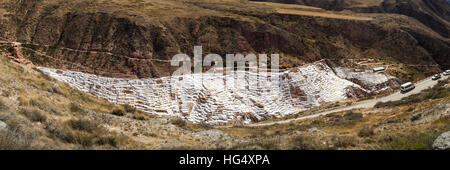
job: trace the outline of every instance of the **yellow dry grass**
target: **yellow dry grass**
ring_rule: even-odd
[[[276,9],[277,12],[283,14],[290,14],[297,15],[312,16],[317,17],[332,18],[337,19],[358,20],[372,20],[372,18],[363,16],[358,16],[354,14],[349,14],[342,12],[333,12],[325,10],[320,8],[302,5],[290,4],[286,4],[267,2],[249,2],[249,4],[257,5]],[[368,2],[361,1],[360,3],[359,1],[354,4],[359,4],[359,6],[362,6],[378,4],[379,2],[372,1]]]
[[[323,9],[315,7],[302,5],[290,4],[275,3],[269,2],[252,2],[254,1],[248,3],[253,4],[269,6],[279,8],[295,8],[302,9],[319,10],[323,10]]]
[[[278,9],[277,12],[283,14],[303,15],[306,16],[322,17],[327,18],[341,19],[352,20],[362,20],[366,21],[368,20],[372,20],[372,18],[368,17],[359,16],[351,15],[345,15],[336,13],[328,12],[319,12],[302,10],[290,9]]]

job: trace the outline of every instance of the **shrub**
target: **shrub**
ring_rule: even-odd
[[[120,108],[117,108],[115,109],[110,113],[117,116],[124,116],[125,115],[125,111],[124,110]]]
[[[2,98],[0,98],[0,110],[5,110],[7,107]]]
[[[404,112],[410,112],[414,111],[414,107],[410,107]]]
[[[450,88],[438,87],[432,87],[434,88],[430,89],[424,97],[426,99],[436,99],[443,98],[449,95],[450,93]]]
[[[83,110],[79,105],[74,103],[70,103],[70,111],[74,113],[79,113],[83,112]]]
[[[72,129],[77,130],[83,131],[92,132],[98,128],[98,125],[95,123],[89,120],[85,119],[79,119],[75,120],[70,120],[66,122]]]
[[[28,137],[26,137],[22,134],[15,131],[12,131],[9,130],[5,131],[0,131],[0,150],[28,150],[32,149],[31,146],[31,139]]]
[[[110,145],[114,147],[117,147],[120,143],[124,143],[125,138],[120,136],[112,135],[108,135],[106,136],[102,136],[97,139],[96,143],[99,145]]]
[[[439,87],[443,87],[450,82],[450,78],[446,78],[448,79],[440,80],[439,80],[437,85],[435,86]]]
[[[418,132],[403,136],[396,136],[392,138],[388,142],[383,144],[380,149],[395,150],[423,150],[432,149],[432,145],[434,141],[438,135],[434,133],[423,133]]]
[[[20,96],[16,99],[19,101],[19,105],[22,106],[26,106],[30,104],[29,100],[21,96]]]
[[[376,108],[388,107],[387,106],[387,104],[383,102],[378,102],[373,106]]]
[[[10,97],[11,96],[11,92],[7,90],[3,90],[2,92],[2,96],[6,97]]]
[[[86,147],[89,146],[93,145],[94,143],[95,136],[87,132],[81,131],[74,131],[72,138],[72,143],[76,143]]]
[[[41,110],[34,108],[26,107],[28,108],[23,108],[20,113],[26,117],[30,120],[34,122],[44,122],[48,119],[47,118],[43,112]]]
[[[355,124],[355,123],[363,118],[363,115],[360,113],[356,113],[352,111],[348,111],[343,117],[339,116],[336,118],[334,120],[332,124],[334,126],[350,126]]]
[[[74,130],[67,124],[69,123],[55,123],[51,122],[53,123],[49,123],[47,127],[46,126],[47,131],[55,137],[67,143],[80,144],[84,146],[89,146],[93,144],[93,135],[92,135],[88,132],[84,131],[80,131]]]
[[[397,106],[408,105],[422,102],[423,101],[430,99],[437,99],[444,98],[450,95],[450,88],[446,88],[444,84],[447,84],[449,80],[448,79],[443,81],[439,81],[438,84],[430,88],[423,91],[418,94],[414,94],[407,97],[405,97],[400,100],[397,101],[379,102],[373,107],[379,108],[386,107],[393,107]]]
[[[349,120],[358,120],[363,118],[363,115],[360,113],[356,113],[352,111],[347,112],[344,116],[344,119]]]
[[[121,138],[115,135],[111,135],[108,131],[95,123],[89,120],[85,119],[78,119],[74,120],[70,120],[63,123],[54,122],[50,122],[46,127],[46,129],[53,137],[57,138],[66,143],[79,144],[85,147],[89,147],[95,144],[100,145],[104,145],[108,144],[115,147],[121,142]]]
[[[126,112],[131,113],[132,113],[136,112],[136,108],[135,107],[128,104],[127,104],[123,105],[123,106]]]
[[[368,126],[364,126],[359,130],[358,135],[360,137],[368,137],[374,135],[374,129],[372,127]]]
[[[299,135],[293,138],[291,142],[291,146],[290,149],[299,150],[317,150],[326,149],[327,145],[326,147],[322,141],[316,137],[312,137],[308,136],[308,137]]]
[[[181,118],[176,118],[171,120],[171,124],[175,125],[179,127],[185,127],[186,126],[186,122]]]
[[[148,116],[144,113],[139,112],[135,112],[132,116],[133,119],[140,120],[147,120],[148,118],[147,119]]]
[[[33,98],[34,99],[30,99],[29,102],[30,105],[38,107],[41,107],[47,104],[45,103],[41,100]]]
[[[256,144],[260,146],[262,148],[268,150],[280,150],[281,148],[280,149],[280,144],[281,142],[279,137],[275,137],[277,138],[263,138],[257,141]]]
[[[341,148],[346,148],[351,146],[354,147],[358,142],[358,141],[355,136],[335,136],[334,138],[333,136],[333,141],[334,147]]]

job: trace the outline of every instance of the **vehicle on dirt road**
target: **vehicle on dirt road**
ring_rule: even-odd
[[[447,70],[443,72],[444,77],[445,76],[449,76],[450,74],[450,70]]]
[[[434,76],[433,74],[432,80],[437,80],[441,78],[441,75],[439,74],[435,74]]]
[[[401,85],[401,93],[403,93],[403,94],[408,92],[414,89],[415,87],[415,86],[412,82],[408,82],[406,83]]]

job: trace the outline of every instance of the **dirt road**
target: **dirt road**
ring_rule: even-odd
[[[362,101],[354,104],[350,106],[341,107],[311,115],[290,119],[280,121],[270,122],[265,122],[246,125],[250,127],[264,126],[268,126],[276,124],[281,124],[288,123],[294,121],[309,119],[314,118],[321,116],[327,115],[333,113],[345,111],[354,109],[365,108],[371,108],[375,106],[375,104],[379,102],[396,101],[408,96],[419,93],[421,91],[431,87],[438,83],[435,81],[431,80],[431,78],[428,78],[416,83],[415,84],[416,88],[408,93],[404,94],[397,92],[388,96],[383,97],[379,98]],[[442,77],[445,78],[447,77]]]

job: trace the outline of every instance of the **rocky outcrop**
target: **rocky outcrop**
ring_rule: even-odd
[[[412,115],[410,119],[411,121],[415,121],[419,120],[422,116],[422,114],[420,113],[416,113]]]
[[[441,134],[434,142],[432,146],[434,148],[432,149],[441,150],[449,150],[450,148],[450,132],[446,132],[442,134]]]
[[[0,121],[0,132],[8,129],[8,125],[2,121]]]

